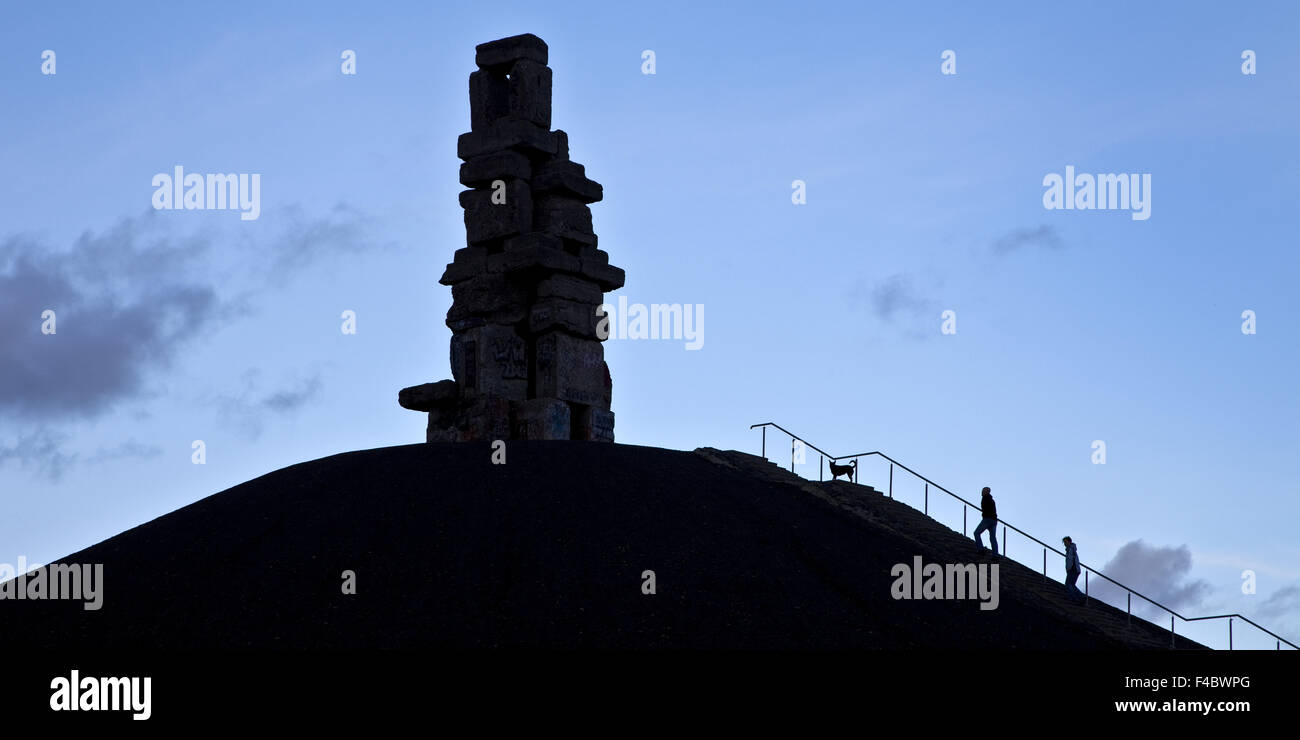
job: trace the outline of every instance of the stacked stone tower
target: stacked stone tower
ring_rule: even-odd
[[[453,303],[445,321],[452,332],[450,358],[453,379],[402,389],[398,401],[403,407],[429,413],[427,441],[463,441],[509,439],[565,439],[613,441],[612,383],[597,330],[603,294],[624,285],[624,271],[609,264],[608,254],[598,248],[589,205],[602,199],[602,185],[587,178],[583,166],[569,159],[567,133],[550,129],[552,78],[546,43],[530,33],[477,45],[476,70],[469,77],[471,131],[459,137],[460,182],[470,189],[460,193],[468,246],[458,249],[439,282],[452,288]]]

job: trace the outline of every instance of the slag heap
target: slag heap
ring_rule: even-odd
[[[453,379],[402,389],[398,401],[404,408],[428,412],[428,442],[520,439],[613,441],[612,383],[597,328],[603,295],[624,285],[624,271],[609,264],[608,254],[598,248],[589,205],[602,199],[602,185],[586,177],[584,166],[569,159],[567,133],[550,129],[552,84],[546,43],[528,33],[476,46],[476,71],[469,76],[471,132],[459,136],[460,182],[471,189],[461,193],[468,246],[458,250],[439,282],[452,288],[453,302],[445,320],[452,333],[450,359]]]

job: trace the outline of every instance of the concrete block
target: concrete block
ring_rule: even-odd
[[[459,174],[460,182],[467,187],[476,188],[487,188],[496,180],[530,180],[532,173],[532,167],[528,158],[518,152],[509,149],[482,155],[461,164]]]
[[[482,70],[478,70],[469,75],[469,88],[471,115],[471,130],[478,131],[486,130],[492,122],[509,115],[509,82],[503,74]]]
[[[504,181],[504,202],[493,202],[494,188],[487,188],[463,191],[458,199],[465,210],[464,217],[466,228],[467,241],[470,246],[489,245],[496,241],[532,230],[532,199],[527,183],[519,180]]]
[[[562,274],[556,274],[544,278],[538,281],[536,287],[536,294],[538,299],[554,297],[591,305],[599,305],[603,300],[603,292],[598,284],[588,279]]]
[[[468,404],[462,412],[462,438],[466,441],[485,441],[511,439],[511,401],[504,398],[490,396],[479,398]]]
[[[466,441],[462,430],[453,425],[445,425],[442,419],[438,418],[433,414],[429,414],[429,423],[426,430],[426,442],[432,443],[447,442],[459,442]]]
[[[514,424],[515,438],[529,440],[569,440],[571,436],[571,414],[569,404],[556,399],[538,398],[514,403]]]
[[[538,194],[534,201],[533,229],[581,244],[594,245],[596,241],[589,207],[580,200],[566,196],[549,194]]]
[[[555,134],[532,122],[507,116],[491,122],[481,130],[468,132],[459,136],[457,144],[457,152],[460,159],[467,161],[480,156],[508,149],[512,149],[536,158],[557,154],[557,138]]]
[[[553,330],[561,330],[580,337],[592,339],[598,338],[596,328],[599,318],[595,312],[598,304],[570,301],[555,297],[540,299],[532,305],[529,318],[529,330],[535,335],[540,335]]]
[[[451,286],[485,273],[487,269],[487,249],[480,246],[460,248],[454,253],[453,262],[448,264],[442,276],[439,280],[440,284]]]
[[[540,398],[553,398],[609,409],[613,386],[604,360],[602,344],[598,340],[578,338],[561,332],[551,332],[537,338],[535,343],[536,369],[534,396]]]
[[[531,186],[535,194],[553,194],[567,197],[585,204],[597,202],[603,198],[603,188],[599,183],[585,177],[585,168],[580,164],[567,160],[551,160],[537,167],[532,177]]]
[[[604,291],[608,292],[616,290],[625,284],[625,271],[620,268],[607,264],[607,254],[605,263],[594,257],[580,260],[579,274],[591,280],[601,287]]]
[[[476,46],[475,64],[481,68],[507,72],[518,60],[528,60],[543,65],[548,64],[548,46],[542,39],[530,33],[526,33],[483,43]]]
[[[573,273],[578,273],[581,268],[580,259],[564,251],[560,240],[552,236],[535,232],[514,237],[505,239],[502,253],[489,255],[487,261],[487,271],[512,273],[530,271],[540,272],[555,271]]]
[[[458,387],[454,380],[443,380],[435,383],[427,383],[402,389],[399,393],[399,404],[404,408],[419,411],[431,412],[437,409],[454,408],[458,400]]]
[[[521,59],[513,65],[507,79],[508,95],[508,115],[521,120],[528,121],[549,130],[551,123],[552,93],[552,70],[545,65],[526,59]]]
[[[485,273],[452,286],[453,303],[452,308],[461,316],[490,316],[504,311],[510,313],[514,318],[503,318],[497,323],[508,323],[521,320],[526,314],[529,295],[528,289],[512,280],[502,273]]]
[[[579,404],[571,404],[572,428],[572,438],[578,440],[608,442],[614,442],[614,412]]]
[[[462,398],[494,396],[510,399],[524,399],[528,394],[528,359],[526,341],[510,326],[489,324],[452,335],[450,356],[453,376],[459,386]]]

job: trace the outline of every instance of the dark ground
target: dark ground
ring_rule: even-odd
[[[507,465],[492,465],[487,443],[413,445],[347,453],[286,468],[226,490],[61,560],[104,564],[104,609],[84,612],[80,602],[0,601],[0,620],[25,648],[402,647],[835,648],[1004,648],[1077,650],[1169,647],[1169,632],[1099,604],[1079,608],[1065,601],[1062,586],[1011,561],[1002,560],[1000,607],[981,612],[976,601],[894,601],[890,568],[919,554],[928,562],[979,562],[974,543],[912,509],[859,485],[807,483],[754,456],[706,449],[694,452],[583,442],[509,442]],[[641,594],[641,572],[656,572],[657,595]],[[356,571],[357,594],[341,593],[343,570]]]

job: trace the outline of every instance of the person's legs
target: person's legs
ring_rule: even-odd
[[[1074,598],[1081,600],[1085,597],[1077,587],[1076,583],[1080,574],[1080,570],[1071,570],[1067,572],[1066,586],[1067,584],[1067,592]]]
[[[973,537],[976,542],[981,548],[985,548],[981,535],[985,531],[989,529],[988,522],[990,521],[986,518],[980,520],[980,523],[973,533]]]
[[[989,519],[990,524],[989,531],[992,550],[995,555],[999,554],[998,543],[996,537],[997,519]]]

